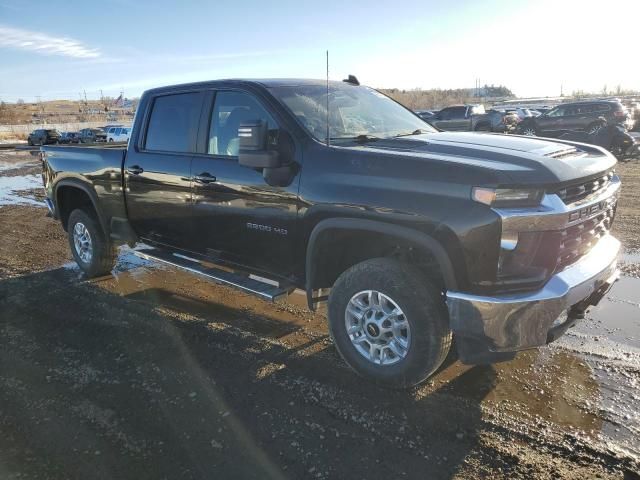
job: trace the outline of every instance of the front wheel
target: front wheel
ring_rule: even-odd
[[[440,290],[411,266],[390,258],[378,258],[362,262],[350,268],[339,277],[332,289],[329,299],[329,329],[338,351],[349,366],[362,376],[377,383],[394,388],[410,387],[423,381],[436,371],[443,362],[450,348],[452,337],[448,324],[447,310]]]
[[[77,209],[72,211],[68,219],[67,228],[68,238],[72,254],[79,267],[91,278],[106,275],[111,271],[115,263],[116,255],[116,250],[110,241],[104,234],[95,216],[82,209]]]
[[[522,127],[521,128],[521,134],[527,136],[537,136],[538,132],[534,125],[526,125]]]
[[[587,134],[592,135],[594,135],[598,133],[604,126],[601,122],[600,122],[589,125],[586,130]]]

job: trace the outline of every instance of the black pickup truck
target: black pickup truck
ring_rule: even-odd
[[[67,232],[74,259],[88,276],[108,275],[114,264],[117,245],[142,243],[137,254],[179,267],[272,301],[300,288],[306,292],[310,309],[327,300],[329,328],[337,349],[351,367],[365,377],[396,388],[422,382],[442,364],[455,337],[460,360],[471,364],[511,359],[516,351],[541,346],[557,338],[599,301],[617,277],[618,241],[610,235],[620,181],[614,170],[616,159],[601,148],[568,142],[470,132],[438,132],[402,105],[352,79],[348,83],[301,80],[224,80],[147,90],[141,99],[128,147],[41,147],[47,206]]]

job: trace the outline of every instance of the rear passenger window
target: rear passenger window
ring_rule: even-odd
[[[188,153],[194,151],[200,112],[202,103],[202,94],[198,92],[163,96],[155,98],[147,129],[145,149],[151,150]]]

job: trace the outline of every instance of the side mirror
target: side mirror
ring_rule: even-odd
[[[242,122],[238,128],[239,148],[239,153],[238,160],[240,165],[250,168],[263,169],[281,167],[281,161],[279,152],[267,149],[267,139],[268,131],[266,122],[261,120]]]

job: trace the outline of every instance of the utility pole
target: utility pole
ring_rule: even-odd
[[[37,95],[36,98],[38,111],[40,119],[40,123],[42,124],[46,123],[44,119],[44,107],[42,103],[41,95]]]

